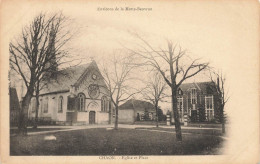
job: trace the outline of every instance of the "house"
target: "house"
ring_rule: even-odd
[[[39,101],[39,108],[38,115],[39,119],[44,119],[53,121],[59,124],[70,124],[74,125],[91,124],[107,124],[111,123],[112,114],[111,103],[106,85],[102,76],[95,61],[93,61],[87,64],[71,67],[61,70],[54,76],[46,81],[42,84],[43,88],[40,92]],[[29,119],[35,119],[36,99],[34,96],[31,100],[31,102],[28,115]]]
[[[198,121],[210,121],[216,118],[217,111],[216,96],[217,94],[215,89],[214,88],[214,83],[210,82],[195,82],[191,83],[185,83],[180,86],[178,90],[177,95],[178,108],[180,116],[180,121],[183,122],[184,120],[184,113],[188,113],[187,114],[193,122]]]
[[[150,120],[155,120],[156,118],[156,112],[154,106],[149,102],[134,99],[130,99],[123,104],[119,106],[118,115],[118,122],[121,123],[134,123],[135,121]]]

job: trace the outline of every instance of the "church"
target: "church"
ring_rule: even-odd
[[[111,103],[109,96],[109,92],[107,88],[104,80],[101,74],[95,61],[91,61],[91,62],[87,64],[70,67],[59,71],[56,75],[50,78],[45,84],[42,90],[40,90],[38,116],[39,120],[47,120],[57,123],[55,124],[70,125],[102,124],[110,124],[113,116],[112,114]],[[28,118],[34,120],[36,113],[36,100],[34,96],[31,101],[29,109]]]

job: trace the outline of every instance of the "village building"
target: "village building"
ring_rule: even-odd
[[[129,123],[131,124],[137,121],[155,121],[156,119],[156,111],[154,105],[153,105],[149,102],[134,99],[130,99],[123,104],[119,106],[118,117],[119,124],[120,123]]]
[[[115,116],[113,106],[109,97],[109,92],[102,76],[95,61],[91,61],[90,63],[67,68],[61,70],[54,76],[43,83],[45,86],[40,91],[38,116],[39,120],[44,120],[51,121],[57,124],[81,125],[84,124],[109,124],[114,122]],[[217,94],[214,88],[214,83],[210,82],[195,82],[191,83],[185,83],[180,86],[177,93],[177,105],[180,117],[180,121],[184,123],[184,115],[187,114],[190,121],[195,122],[211,121],[215,120],[218,113],[216,100]],[[148,102],[134,99],[130,99],[123,104],[119,106],[119,123],[127,123],[131,124],[137,121],[151,120],[152,121],[156,121],[156,112],[154,106]],[[20,103],[25,92],[25,87],[22,80],[11,79],[10,98],[10,109],[11,115],[10,119],[12,124],[17,123],[19,106],[18,100]],[[29,120],[34,120],[36,113],[36,98],[32,97],[28,113]],[[171,121],[174,122],[173,115]]]
[[[39,120],[50,120],[58,124],[82,125],[89,124],[107,124],[111,123],[112,116],[111,103],[106,85],[102,76],[95,61],[93,61],[87,64],[71,67],[61,70],[53,76],[47,81],[41,82],[44,86],[42,90],[40,90],[38,116]],[[28,115],[29,119],[34,119],[36,114],[36,98],[32,97],[30,105]]]
[[[213,82],[194,82],[192,83],[185,83],[180,86],[177,93],[177,106],[179,113],[180,118],[180,122],[184,123],[184,115],[187,114],[189,121],[194,122],[215,121],[218,113],[218,107],[216,102],[217,94]],[[137,121],[147,120],[151,120],[156,121],[156,112],[154,107],[151,103],[144,101],[131,99],[119,106],[119,123],[133,123]],[[171,121],[174,122],[173,113]],[[166,113],[172,112],[172,110],[168,110],[170,111]]]
[[[180,117],[180,121],[183,122],[184,120],[184,114],[186,113],[189,117],[191,122],[204,121],[211,121],[215,119],[217,115],[217,105],[216,101],[217,95],[213,82],[195,82],[191,83],[185,83],[180,86],[178,90],[177,100],[178,104],[179,105],[177,105]]]

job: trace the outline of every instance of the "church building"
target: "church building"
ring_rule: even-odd
[[[107,124],[111,123],[112,116],[111,103],[106,85],[102,76],[95,61],[93,61],[87,64],[71,67],[61,70],[54,76],[44,82],[44,86],[42,90],[40,90],[39,103],[39,107],[38,116],[39,120],[49,120],[58,124],[80,125],[91,124]],[[29,119],[34,119],[36,114],[36,101],[35,97],[33,97],[30,104],[29,111],[28,115]]]

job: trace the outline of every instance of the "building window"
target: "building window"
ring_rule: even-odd
[[[79,93],[78,98],[79,96],[79,111],[85,111],[85,95],[83,93]]]
[[[106,97],[104,95],[101,99],[101,111],[103,112],[107,112],[108,110],[107,111],[108,106],[108,102]]]
[[[182,91],[179,87],[178,92],[179,93],[177,94],[182,95]]]
[[[31,108],[32,113],[34,113],[36,110],[36,100],[37,99],[33,98],[32,97]]]
[[[183,118],[183,113],[184,115],[183,110],[183,97],[178,97],[177,100],[177,107],[179,112],[180,120],[181,122]]]
[[[96,84],[90,84],[88,88],[88,93],[90,97],[90,98],[94,99],[98,97],[100,93],[99,86]]]
[[[197,89],[193,88],[191,90],[191,104],[196,104],[197,102],[197,95],[196,90]]]
[[[63,111],[63,97],[61,95],[58,100],[58,113],[62,113]]]
[[[214,108],[213,95],[209,96],[205,96],[205,105],[206,119],[209,121],[213,119],[214,117]]]
[[[108,101],[109,107],[108,108],[110,109],[108,109],[110,113],[111,111],[112,106],[111,101]]]
[[[47,113],[48,113],[48,97],[45,98],[44,107],[44,111],[42,112]]]

